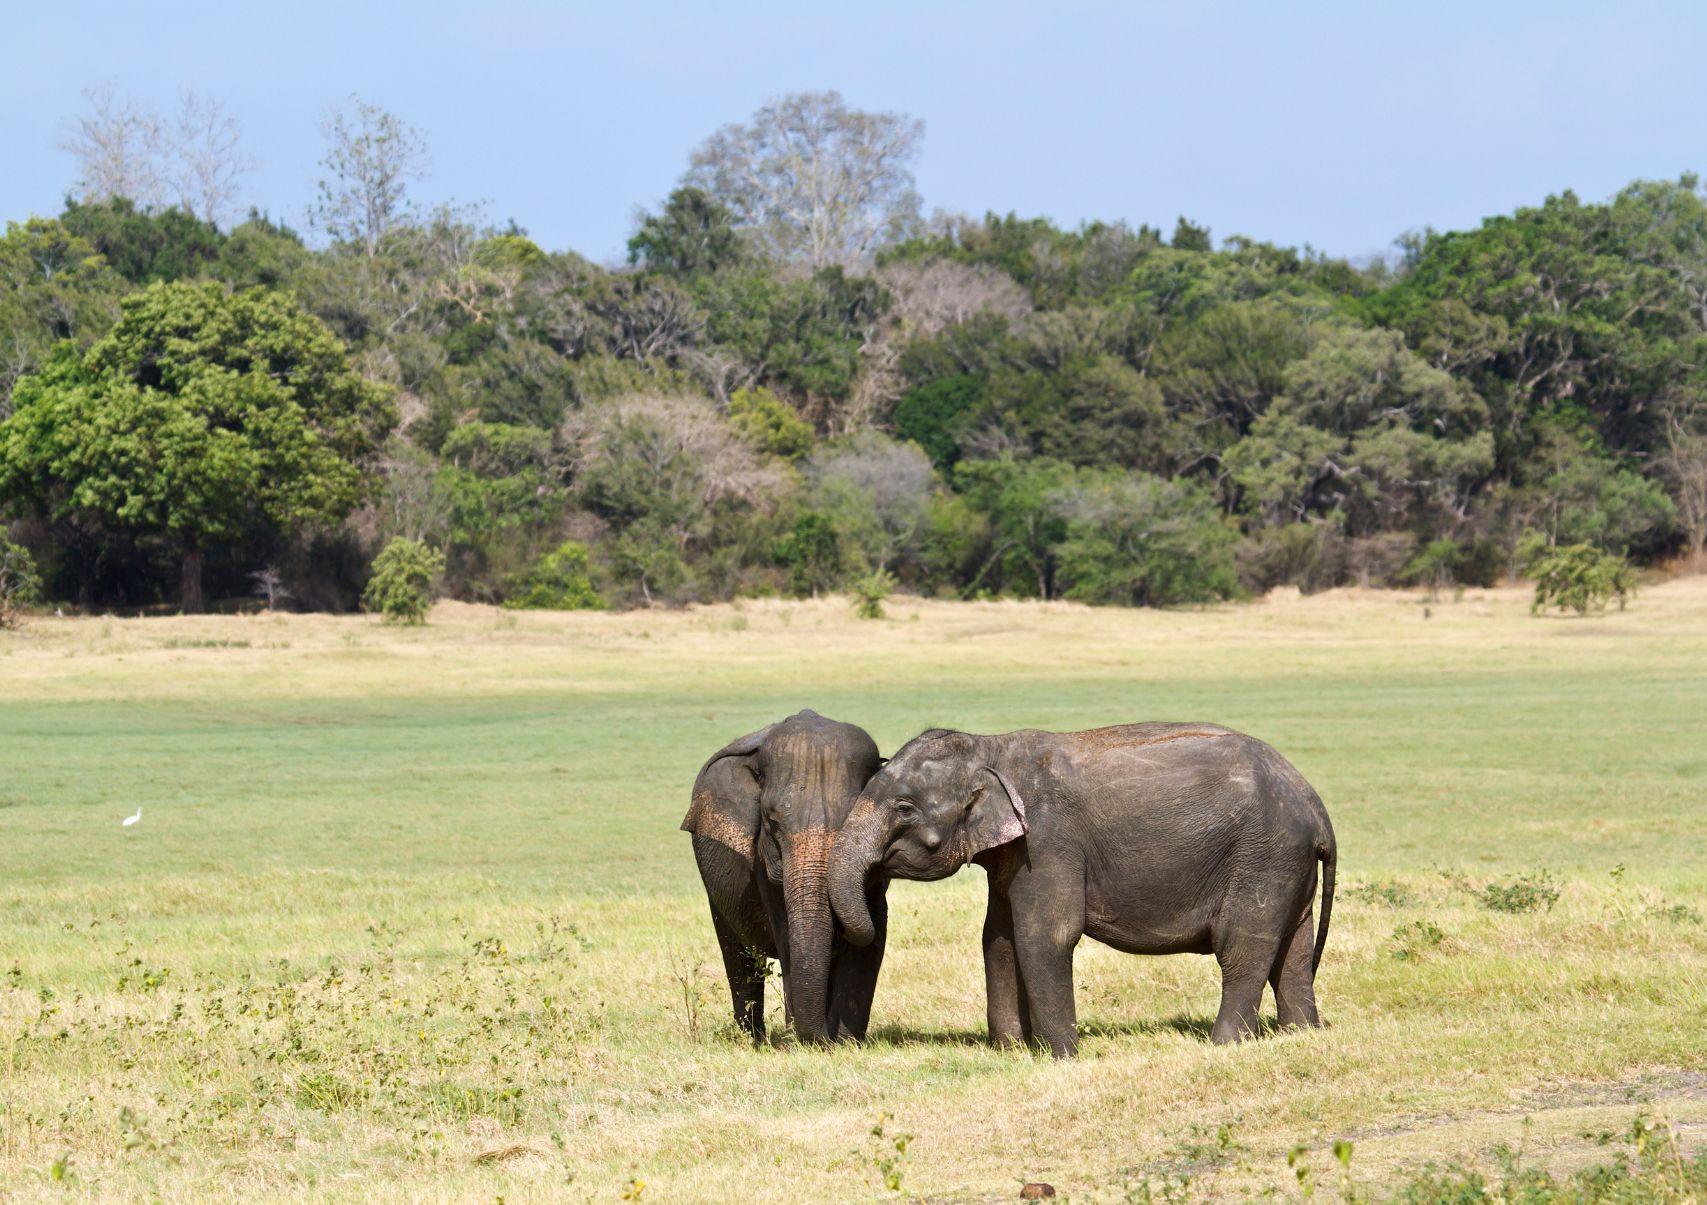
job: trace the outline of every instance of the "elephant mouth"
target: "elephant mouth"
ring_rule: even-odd
[[[944,878],[953,873],[953,867],[942,863],[940,855],[935,856],[922,852],[903,849],[892,849],[880,860],[875,869],[880,869],[883,873],[916,881],[927,881]]]

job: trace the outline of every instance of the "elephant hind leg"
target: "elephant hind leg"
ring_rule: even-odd
[[[1214,952],[1222,972],[1222,999],[1210,1040],[1216,1044],[1233,1043],[1256,1035],[1263,990],[1282,944],[1278,937],[1263,933],[1259,927],[1244,928],[1235,923],[1228,925],[1227,933],[1215,935]]]
[[[1283,1027],[1313,1027],[1321,1025],[1313,989],[1313,909],[1306,908],[1299,922],[1283,943],[1268,977],[1275,993],[1279,1025]]]

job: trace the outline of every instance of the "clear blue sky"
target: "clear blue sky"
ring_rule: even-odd
[[[486,200],[493,221],[514,217],[545,247],[619,259],[638,206],[657,207],[704,136],[785,91],[837,88],[857,107],[906,111],[927,123],[918,180],[927,208],[1171,224],[1183,212],[1221,236],[1238,233],[1355,256],[1379,252],[1411,227],[1461,228],[1566,188],[1601,200],[1635,177],[1669,177],[1707,165],[1707,5],[1689,2],[1415,3],[1015,3],[1008,0],[761,4],[472,2],[104,3],[65,1],[14,7],[3,22],[9,50],[0,80],[0,219],[56,212],[75,171],[55,143],[82,105],[81,89],[102,82],[165,108],[182,87],[219,97],[240,119],[260,169],[248,179],[249,201],[298,226],[313,190],[325,106],[353,91],[400,114],[428,136],[434,171],[415,191],[420,200]]]

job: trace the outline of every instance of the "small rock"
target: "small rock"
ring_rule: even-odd
[[[1021,1200],[1038,1200],[1056,1197],[1056,1191],[1053,1185],[1042,1182],[1032,1182],[1024,1185],[1019,1193]]]

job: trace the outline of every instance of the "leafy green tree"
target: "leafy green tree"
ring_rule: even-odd
[[[41,367],[55,343],[71,340],[80,349],[86,349],[118,319],[119,300],[127,290],[126,282],[110,268],[91,242],[72,233],[61,221],[32,218],[24,223],[7,222],[5,237],[0,239],[0,420],[10,412],[9,398],[16,379]]]
[[[257,290],[229,296],[217,285],[167,284],[126,299],[119,323],[82,358],[67,346],[41,372],[20,380],[14,392],[14,414],[0,426],[0,494],[42,519],[163,541],[180,555],[179,599],[186,612],[202,609],[202,552],[265,528],[290,533],[338,522],[368,495],[373,481],[365,464],[396,419],[389,395],[350,370],[344,348],[326,328],[284,296]]]
[[[1336,458],[1345,452],[1345,439],[1301,421],[1276,406],[1256,419],[1246,436],[1229,449],[1222,460],[1240,491],[1243,507],[1267,526],[1303,521],[1316,511],[1332,509],[1348,495],[1342,483],[1346,471]]]
[[[890,597],[897,583],[893,575],[882,569],[877,569],[857,580],[853,585],[853,596],[852,605],[856,615],[861,619],[874,620],[884,618],[883,603]]]
[[[1634,549],[1655,550],[1674,526],[1677,511],[1661,484],[1613,461],[1600,450],[1597,439],[1561,422],[1538,423],[1533,458],[1527,470],[1530,481],[1521,492],[1528,499],[1527,522],[1542,529],[1554,544],[1592,543],[1608,552],[1624,554]]]
[[[659,215],[643,214],[638,231],[628,241],[628,261],[654,271],[685,277],[736,267],[749,259],[752,254],[736,224],[738,220],[731,210],[702,189],[685,185],[673,191]]]
[[[989,435],[998,433],[1039,455],[1082,466],[1166,468],[1171,458],[1169,423],[1161,391],[1157,384],[1113,356],[1074,357],[1062,363],[993,376],[986,391],[982,425]],[[969,435],[975,430],[973,421],[966,422]]]
[[[973,578],[990,547],[990,520],[966,499],[946,489],[932,495],[929,501],[919,556],[917,583],[921,590],[954,591]]]
[[[543,556],[504,601],[505,609],[583,610],[604,608],[605,603],[591,581],[589,554],[586,545],[569,540]]]
[[[1212,308],[1193,321],[1171,324],[1161,336],[1156,351],[1156,376],[1171,411],[1189,416],[1194,454],[1215,454],[1248,431],[1252,423],[1285,388],[1286,368],[1310,349],[1323,309],[1293,300],[1269,297],[1253,301],[1232,301]]]
[[[802,410],[808,417],[825,416],[819,426],[837,429],[829,420],[840,412],[850,396],[861,365],[861,351],[887,305],[887,297],[875,280],[848,276],[837,268],[803,278],[753,272],[732,272],[698,278],[691,283],[692,294],[704,315],[705,340],[734,356],[741,363],[764,367],[763,383],[794,399],[803,399]]]
[[[1139,473],[1088,475],[1056,492],[1054,503],[1067,520],[1067,535],[1059,550],[1059,578],[1065,598],[1091,603],[1136,606],[1162,606],[1213,601],[1233,596],[1239,588],[1232,554],[1237,532],[1222,518],[1211,494],[1200,486]]]
[[[928,457],[916,445],[898,442],[876,431],[865,431],[821,447],[807,467],[812,505],[833,519],[851,565],[881,569],[916,566],[928,518],[930,500],[939,483]]]
[[[16,627],[23,608],[36,600],[39,595],[41,584],[34,561],[27,549],[12,541],[4,524],[0,524],[0,629]]]
[[[961,456],[958,434],[961,420],[978,409],[983,399],[983,382],[969,374],[960,373],[936,379],[912,389],[901,397],[895,406],[895,429],[898,437],[917,443],[927,453],[938,468],[947,471]]]
[[[1076,479],[1072,467],[1046,458],[1021,460],[1005,457],[996,460],[959,462],[954,469],[955,487],[971,507],[987,516],[992,548],[966,587],[968,592],[981,589],[1049,599],[1057,596],[1056,581],[1059,548],[1067,535],[1067,523],[1056,498],[1060,490]]]
[[[789,570],[790,589],[798,597],[816,597],[821,592],[835,589],[840,583],[844,570],[840,539],[833,521],[828,515],[815,511],[806,511],[798,516],[790,532],[776,545],[776,559]]]
[[[1474,496],[1494,467],[1493,437],[1485,430],[1486,407],[1460,382],[1414,355],[1396,332],[1336,327],[1318,332],[1309,351],[1287,365],[1281,377],[1285,390],[1223,457],[1247,510],[1270,524],[1337,514],[1353,536],[1394,529],[1448,530],[1466,523]]]
[[[210,274],[238,289],[261,286],[275,289],[289,287],[311,261],[311,254],[294,230],[252,209],[247,219],[232,229],[222,242],[217,263],[210,268]]]
[[[1700,359],[1701,326],[1687,296],[1663,268],[1644,262],[1653,246],[1631,234],[1643,224],[1622,219],[1614,207],[1586,205],[1568,191],[1537,206],[1486,220],[1478,230],[1429,236],[1407,275],[1367,301],[1367,313],[1384,325],[1404,331],[1414,344],[1450,358],[1461,345],[1472,353],[1460,371],[1489,406],[1498,470],[1519,480],[1538,420],[1570,411],[1586,416],[1611,447],[1632,448],[1651,438],[1653,417],[1646,403],[1689,376]],[[1456,327],[1471,337],[1458,345],[1449,337]],[[1456,302],[1449,321],[1439,311]]]
[[[1182,215],[1178,219],[1171,241],[1173,249],[1180,251],[1207,253],[1213,250],[1209,229],[1192,223]]]
[[[389,542],[375,559],[370,579],[362,598],[364,610],[382,615],[387,623],[418,625],[424,622],[436,596],[436,583],[446,564],[443,554],[418,541],[396,538]]]
[[[1417,552],[1403,570],[1401,576],[1402,580],[1427,585],[1430,601],[1438,601],[1441,589],[1455,582],[1457,570],[1464,560],[1464,551],[1456,540],[1441,537],[1429,542]]]
[[[1589,610],[1602,610],[1610,600],[1616,599],[1620,610],[1624,609],[1627,599],[1635,594],[1635,574],[1626,559],[1586,543],[1541,549],[1530,559],[1529,570],[1537,586],[1531,610],[1534,614],[1549,607],[1586,614]]]
[[[66,230],[90,243],[123,278],[136,285],[194,279],[211,275],[220,261],[226,240],[214,226],[181,209],[140,210],[129,198],[115,197],[104,201],[85,203],[70,201],[60,219]]]
[[[737,390],[731,395],[728,413],[730,425],[752,446],[761,453],[787,461],[797,461],[811,451],[814,443],[814,430],[793,409],[767,388]]]
[[[763,464],[710,403],[701,399],[635,396],[608,403],[589,416],[579,453],[578,492],[588,509],[614,529],[610,550],[611,575],[647,603],[680,601],[697,591],[693,562],[705,563],[727,534],[739,528],[742,513],[772,507],[786,480],[777,467]]]
[[[562,470],[556,460],[551,433],[534,428],[500,423],[469,422],[453,428],[440,447],[440,465],[434,487],[448,501],[448,555],[453,593],[491,599],[500,594],[504,581],[532,566],[543,543],[553,538],[569,497]]]
[[[546,345],[535,340],[494,338],[436,370],[426,389],[436,400],[442,400],[453,414],[465,415],[473,411],[483,423],[534,428],[543,432],[555,429],[574,405],[578,391],[574,364]],[[434,346],[462,351],[447,338]],[[492,330],[492,324],[484,323],[464,328],[468,330]]]

